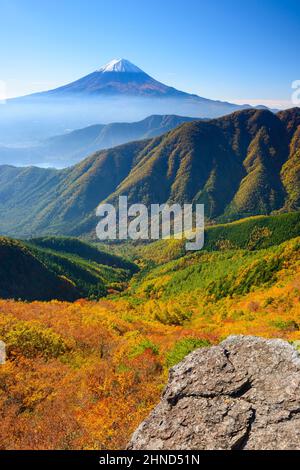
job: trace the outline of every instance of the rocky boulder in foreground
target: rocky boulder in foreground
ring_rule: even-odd
[[[282,340],[267,340],[257,337],[231,336],[218,346],[196,350],[171,370],[168,383],[160,403],[136,431],[127,448],[137,450],[154,450],[165,449],[169,450],[240,449],[250,450],[273,449],[300,449],[300,357],[295,349],[288,343]]]

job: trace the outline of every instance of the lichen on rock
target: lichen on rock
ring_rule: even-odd
[[[282,340],[269,340],[248,336],[231,336],[219,345],[194,351],[180,363],[170,370],[169,380],[161,401],[151,414],[139,427],[131,438],[128,448],[135,450],[206,450],[214,449],[225,450],[251,450],[300,449],[300,356],[293,346]]]

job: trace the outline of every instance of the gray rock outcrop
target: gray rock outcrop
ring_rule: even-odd
[[[176,450],[241,449],[249,450],[286,449],[300,449],[300,357],[295,349],[288,343],[282,340],[266,340],[258,337],[232,336],[217,346],[196,350],[170,371],[169,380],[161,401],[151,414],[139,427],[131,438],[128,448],[136,450]]]

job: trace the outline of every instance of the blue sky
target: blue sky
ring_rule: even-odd
[[[288,106],[291,95],[291,82],[300,78],[299,54],[300,42],[300,0],[294,0],[211,0],[11,0],[0,0],[0,79],[6,83],[8,97],[51,88],[69,82],[89,73],[114,58],[127,58],[155,78],[172,86],[210,98],[239,102],[262,102]]]

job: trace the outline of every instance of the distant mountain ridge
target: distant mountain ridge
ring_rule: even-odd
[[[116,203],[119,195],[127,195],[130,203],[198,202],[205,204],[207,218],[216,221],[228,221],[253,215],[266,215],[274,212],[300,209],[300,173],[297,165],[299,161],[300,109],[295,108],[276,114],[263,110],[243,110],[218,119],[187,123],[161,136],[144,141],[134,142],[96,153],[71,168],[60,170],[49,170],[37,168],[16,168],[8,166],[0,166],[0,231],[4,234],[23,236],[46,234],[81,235],[93,234],[97,223],[95,209],[101,201]]]
[[[113,123],[105,125],[101,124],[94,125],[50,138],[43,141],[38,145],[14,148],[8,147],[0,147],[0,165],[7,164],[19,166],[29,165],[46,166],[51,166],[60,168],[70,166],[78,162],[89,154],[106,148],[110,148],[131,141],[144,139],[154,137],[162,134],[172,129],[185,122],[196,120],[196,118],[185,117],[172,115],[152,115],[141,121],[130,123]]]

